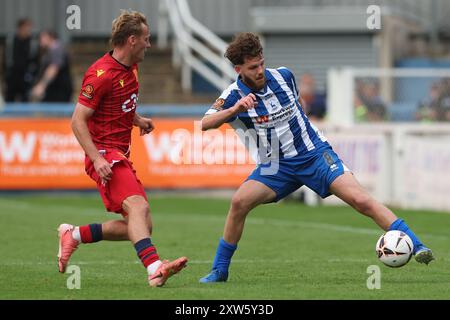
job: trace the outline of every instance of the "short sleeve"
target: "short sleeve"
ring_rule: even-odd
[[[82,83],[81,90],[78,100],[79,103],[84,105],[96,110],[103,98],[111,87],[111,84],[109,79],[103,70],[99,70],[95,71],[88,70],[85,75]]]
[[[281,67],[277,69],[278,71],[282,76],[288,86],[293,92],[297,99],[298,99],[299,95],[299,89],[296,83],[295,77],[291,71],[287,68],[285,67]]]
[[[220,111],[225,110],[235,105],[235,104],[240,98],[233,92],[230,94],[222,94],[207,111],[204,115],[210,115]],[[236,116],[232,117],[226,122],[231,122],[235,120]]]

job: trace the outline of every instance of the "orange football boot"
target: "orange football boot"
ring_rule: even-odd
[[[58,227],[59,247],[58,258],[59,272],[64,273],[66,269],[69,260],[74,251],[78,248],[79,242],[72,237],[72,231],[74,230],[74,226],[69,224],[62,224]]]
[[[173,261],[164,260],[158,268],[153,275],[149,275],[148,280],[150,286],[155,287],[160,287],[164,285],[168,278],[176,274],[186,267],[188,260],[186,257],[181,257]]]

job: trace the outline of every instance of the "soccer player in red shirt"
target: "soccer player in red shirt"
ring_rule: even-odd
[[[187,258],[182,257],[170,262],[166,260],[161,261],[151,240],[152,224],[148,201],[142,185],[138,179],[129,158],[130,153],[131,133],[133,126],[139,127],[141,136],[149,133],[155,128],[151,119],[139,116],[136,112],[138,96],[138,82],[137,63],[143,61],[146,49],[151,47],[149,40],[150,35],[146,18],[141,13],[133,11],[123,11],[120,16],[113,21],[111,44],[114,49],[95,62],[85,73],[80,94],[72,118],[72,130],[86,154],[85,163],[86,172],[96,183],[107,211],[123,214],[123,220],[113,220],[100,224],[92,224],[76,227],[69,224],[61,224],[58,229],[59,239],[58,263],[60,272],[64,273],[70,257],[80,243],[90,243],[102,240],[131,240],[140,259],[148,272],[149,286],[156,287],[162,286],[170,276],[177,273],[186,266]]]

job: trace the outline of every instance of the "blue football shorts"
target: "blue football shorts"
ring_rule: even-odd
[[[330,145],[310,152],[307,157],[303,156],[297,156],[290,158],[279,159],[277,170],[274,173],[272,169],[268,170],[269,167],[274,168],[273,159],[271,164],[260,164],[246,180],[257,180],[275,191],[276,195],[275,203],[304,185],[308,187],[324,198],[330,196],[329,188],[332,182],[346,171],[350,171],[334,151]]]

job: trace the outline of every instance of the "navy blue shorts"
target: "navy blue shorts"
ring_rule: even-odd
[[[255,180],[264,184],[276,192],[276,197],[274,202],[279,201],[302,186],[305,185],[313,190],[323,198],[330,196],[329,188],[332,182],[338,177],[348,170],[330,146],[316,150],[311,151],[311,155],[306,158],[297,156],[292,158],[279,159],[278,166],[276,172],[270,172],[269,165],[259,165],[246,180]],[[273,162],[270,166],[274,167]]]

